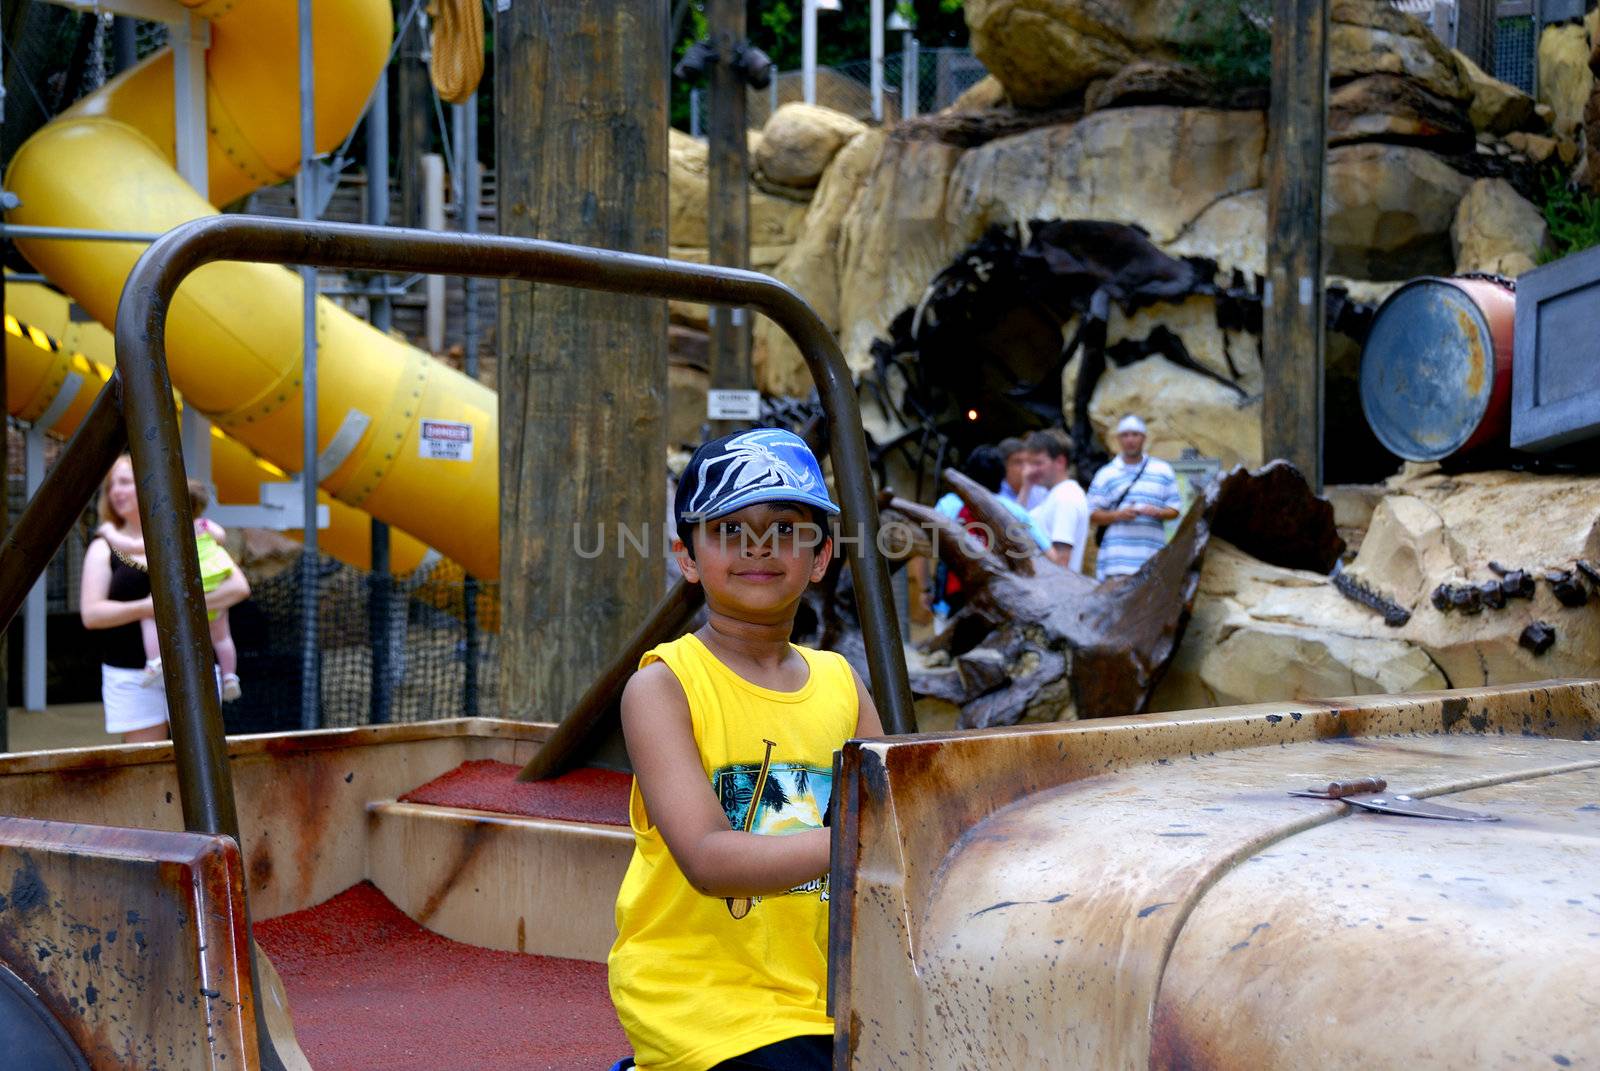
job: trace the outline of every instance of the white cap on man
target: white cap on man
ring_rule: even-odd
[[[1137,415],[1131,413],[1124,416],[1116,427],[1116,434],[1120,435],[1127,432],[1134,432],[1147,436],[1147,429],[1144,421]]]

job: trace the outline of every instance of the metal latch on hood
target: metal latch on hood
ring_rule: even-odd
[[[1418,800],[1407,794],[1385,794],[1387,783],[1386,779],[1373,777],[1331,782],[1325,786],[1290,792],[1292,796],[1340,801],[1375,813],[1452,821],[1479,822],[1500,821],[1498,816]]]

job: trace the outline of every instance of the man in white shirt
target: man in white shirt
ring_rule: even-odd
[[[1063,437],[1048,430],[1030,434],[1024,446],[1031,453],[1027,483],[1048,489],[1044,502],[1029,513],[1050,538],[1051,544],[1046,555],[1056,563],[1081,573],[1089,526],[1089,509],[1085,493],[1069,474],[1068,446]]]
[[[1148,429],[1140,417],[1129,413],[1117,424],[1116,433],[1120,454],[1093,476],[1088,495],[1093,524],[1107,526],[1097,557],[1097,579],[1134,574],[1165,545],[1165,522],[1178,517],[1182,502],[1173,468],[1166,462],[1143,453]]]

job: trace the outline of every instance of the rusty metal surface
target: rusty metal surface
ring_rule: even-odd
[[[633,850],[633,837],[628,828],[482,812],[460,808],[385,801],[368,806],[367,876],[400,910],[425,927],[448,938],[481,947],[604,963],[616,936],[614,903]]]
[[[1593,768],[1467,791],[1449,797],[1452,803],[1501,815],[1503,822],[1484,826],[1360,814],[1319,827],[1257,854],[1223,876],[1190,915],[1171,953],[1157,1000],[1151,1068],[1288,1067],[1315,1053],[1321,1067],[1585,1068],[1600,1062],[1600,1024],[1594,987],[1600,955],[1600,772]]]
[[[1264,932],[1329,929],[1324,891],[1274,899],[1280,911],[1256,916],[1250,899],[1219,900],[1213,888],[1254,855],[1297,850],[1308,830],[1327,837],[1323,874],[1342,874],[1337,896],[1358,916],[1362,885],[1427,871],[1432,836],[1521,835],[1518,821],[1472,824],[1353,814],[1345,802],[1288,797],[1291,788],[1380,776],[1424,795],[1494,810],[1463,789],[1500,783],[1528,787],[1549,775],[1600,770],[1600,682],[1551,682],[1449,693],[1280,704],[857,744],[846,755],[840,796],[860,832],[857,851],[835,862],[836,918],[847,928],[835,948],[838,1045],[852,1068],[1128,1068],[1148,1066],[1157,1037],[1153,1017],[1171,950],[1198,905],[1215,905],[1232,926],[1223,956],[1261,922]],[[1389,1061],[1379,1032],[1348,1031],[1362,1066],[1469,1066],[1467,1044],[1517,1034],[1540,1038],[1531,1021],[1484,1017],[1495,987],[1486,987],[1473,1032],[1426,1060]],[[1600,891],[1597,843],[1540,834],[1523,837],[1528,872],[1542,880],[1556,855],[1591,892]],[[1358,821],[1424,827],[1369,875],[1363,848],[1338,841]],[[1361,959],[1321,960],[1316,972],[1279,977],[1282,986],[1313,986],[1327,1005],[1364,976]],[[1228,1053],[1213,1064],[1200,1058],[1189,1033],[1188,1049],[1166,1066],[1324,1066],[1314,1038],[1273,1064]],[[1425,976],[1448,975],[1459,944],[1479,939],[1465,929],[1454,942],[1438,939],[1404,991],[1414,995]],[[1216,986],[1215,1015],[1258,1016],[1241,1043],[1276,1022],[1271,985],[1248,1012],[1233,1010],[1227,984]],[[1517,942],[1514,911],[1493,915],[1504,948]],[[1555,974],[1586,962],[1570,947]],[[1591,1025],[1573,1036],[1594,1048],[1600,1041]],[[1573,812],[1594,834],[1600,812]],[[1302,1027],[1311,1039],[1319,1020],[1307,1011]],[[1214,968],[1214,959],[1194,966],[1196,979]]]
[[[229,738],[228,743],[244,838],[244,867],[252,913],[264,918],[312,906],[368,876],[369,802],[394,798],[468,760],[522,761],[549,732],[549,726],[484,719],[437,722]],[[0,813],[65,822],[176,830],[183,824],[170,745],[151,744],[0,756]]]
[[[108,828],[0,817],[0,959],[38,993],[95,1069],[160,1068],[224,1071],[258,1068],[240,859],[233,840],[215,835]]]

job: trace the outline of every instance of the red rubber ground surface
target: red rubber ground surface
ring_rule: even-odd
[[[401,801],[473,809],[524,816],[627,826],[630,775],[612,771],[581,768],[546,782],[518,783],[514,779],[520,767],[490,760],[469,761],[400,797]]]
[[[547,1069],[604,1071],[630,1050],[609,1001],[604,964],[488,950],[451,941],[418,927],[370,883],[364,882],[313,908],[257,923],[254,932],[284,980],[300,1044],[316,1071],[525,1071]]]

